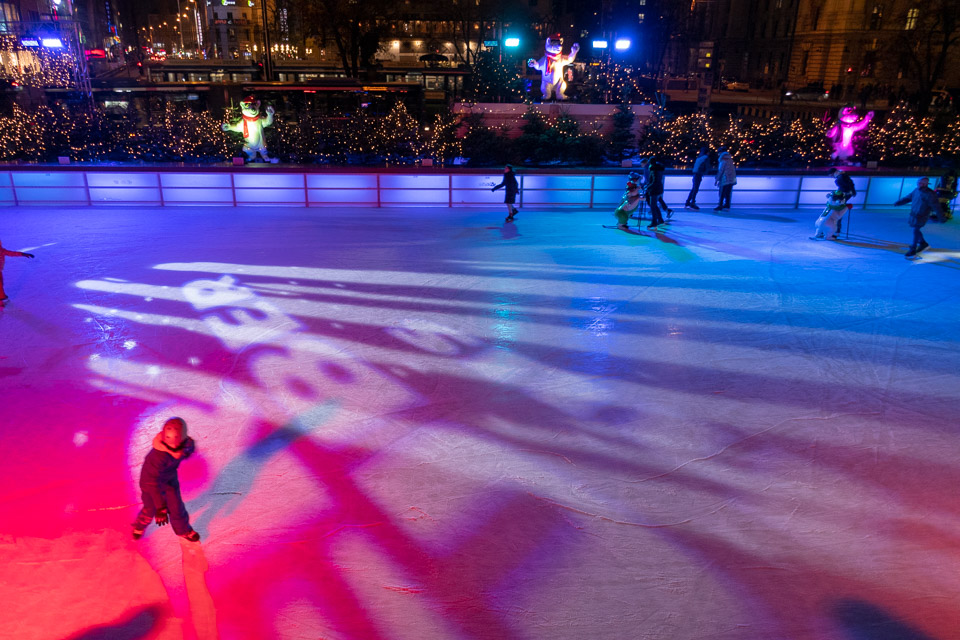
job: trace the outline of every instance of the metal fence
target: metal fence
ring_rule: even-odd
[[[85,206],[94,205],[217,206],[386,207],[490,207],[503,202],[503,191],[491,192],[490,188],[500,182],[502,173],[462,172],[343,171],[307,172],[279,168],[193,169],[89,169],[72,166],[0,171],[0,206]],[[556,172],[530,170],[518,175],[521,185],[518,205],[530,208],[612,208],[619,203],[625,187],[626,173]],[[740,175],[733,192],[734,207],[799,208],[824,206],[826,192],[835,189],[833,179],[822,174]],[[885,208],[914,188],[917,175],[862,175],[853,177],[859,195],[852,201],[861,206]],[[692,182],[689,174],[667,175],[664,198],[669,205],[682,206]],[[716,205],[718,199],[712,176],[707,175],[696,202],[704,207]]]

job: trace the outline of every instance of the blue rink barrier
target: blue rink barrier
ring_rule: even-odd
[[[21,166],[0,172],[0,206],[88,206],[92,205],[169,206],[430,207],[490,207],[503,203],[503,191],[490,191],[502,178],[502,172],[475,170],[463,171],[370,169],[313,172],[291,167],[145,167],[127,168],[70,166]],[[592,171],[530,169],[517,173],[522,187],[517,205],[531,208],[614,208],[620,202],[629,169]],[[821,172],[769,173],[741,171],[732,195],[734,207],[798,208],[823,207],[826,192],[835,188],[833,179]],[[858,193],[853,203],[863,206],[885,208],[912,190],[919,175],[852,174]],[[666,175],[664,200],[672,206],[681,207],[691,186],[691,174],[678,172]],[[719,199],[710,174],[704,178],[697,201],[702,208],[715,205]]]

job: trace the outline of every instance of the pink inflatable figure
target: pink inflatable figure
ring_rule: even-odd
[[[563,75],[564,67],[573,63],[579,50],[579,46],[576,42],[571,46],[570,55],[566,56],[562,54],[563,41],[561,36],[558,34],[547,38],[545,46],[545,55],[538,60],[528,59],[528,66],[538,70],[542,73],[541,90],[543,103],[555,96],[556,100],[565,100],[566,82]]]
[[[827,131],[826,136],[833,140],[834,150],[832,157],[845,161],[855,153],[853,146],[853,138],[855,133],[867,127],[874,115],[874,111],[869,111],[863,118],[859,117],[854,107],[845,107],[840,110],[837,122]]]

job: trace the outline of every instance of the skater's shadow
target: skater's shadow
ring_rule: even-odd
[[[670,236],[658,230],[655,234],[655,238],[667,244],[675,245],[680,247],[684,246],[677,239]]]
[[[905,253],[907,248],[906,244],[881,240],[871,238],[854,236],[851,238],[838,238],[833,241],[840,245],[869,249],[874,249],[898,253]]]
[[[753,213],[747,213],[741,212],[733,213],[726,211],[719,211],[711,209],[712,210],[703,210],[699,213],[704,213],[711,216],[733,219],[756,220],[787,223],[797,223],[798,219],[767,214]]]
[[[931,636],[896,619],[889,613],[874,605],[866,602],[850,599],[846,599],[838,602],[833,606],[832,615],[844,633],[845,637],[855,640],[934,640]]]
[[[518,231],[516,224],[513,222],[506,222],[499,228],[502,239],[510,239],[518,237],[521,235]]]
[[[154,605],[136,610],[115,623],[93,627],[71,636],[65,640],[137,640],[151,636],[157,623],[164,614],[160,606]]]
[[[298,439],[310,433],[335,411],[338,405],[334,402],[326,402],[315,407],[305,414],[282,427],[274,430],[268,435],[253,444],[227,463],[216,477],[211,487],[199,497],[189,502],[189,511],[204,509],[202,514],[194,520],[194,528],[203,532],[207,531],[214,518],[218,516],[229,516],[249,492],[258,475],[260,469],[276,454],[286,449]],[[264,429],[273,429],[272,425],[263,423]]]

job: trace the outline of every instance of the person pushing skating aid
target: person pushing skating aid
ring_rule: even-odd
[[[200,540],[199,534],[190,526],[188,513],[182,499],[177,472],[180,463],[194,453],[195,445],[193,439],[187,436],[187,426],[185,421],[178,417],[172,417],[165,422],[162,430],[153,439],[151,449],[144,460],[139,483],[142,493],[143,506],[132,526],[133,539],[139,539],[154,518],[159,527],[170,523],[176,535],[194,543]]]

